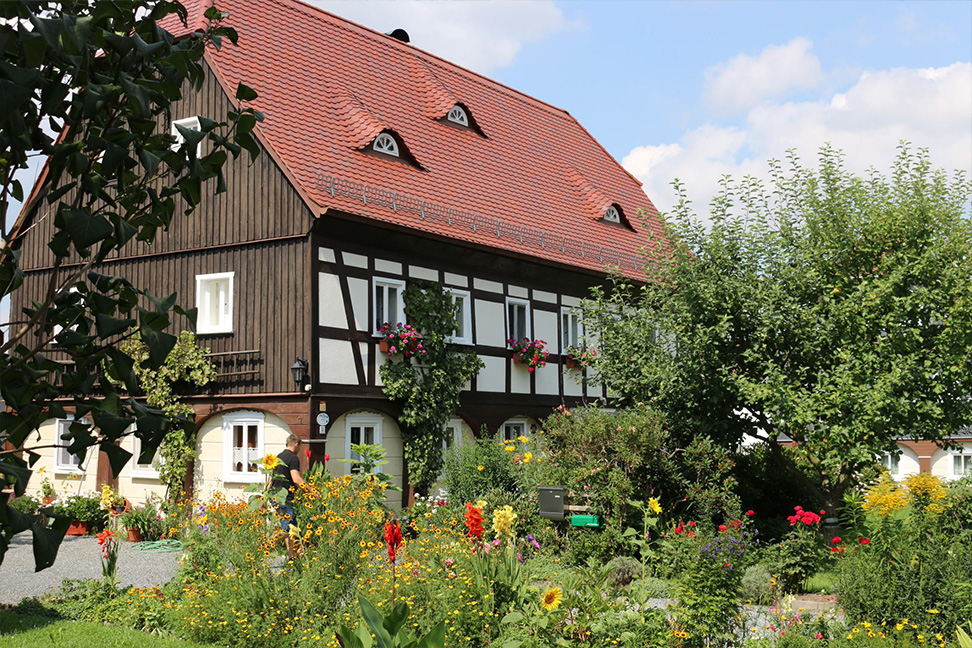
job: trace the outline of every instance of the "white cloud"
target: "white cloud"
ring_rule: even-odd
[[[426,1],[415,0],[358,2],[327,0],[310,0],[313,4],[333,13],[373,29],[387,33],[399,27],[408,31],[412,45],[484,74],[512,63],[525,44],[542,41],[552,34],[576,27],[551,0],[524,2],[507,0],[486,2]]]
[[[748,109],[769,98],[780,96],[793,89],[805,90],[817,87],[823,78],[820,62],[816,55],[812,53],[812,42],[805,38],[797,38],[784,45],[772,45],[767,47],[755,58],[746,54],[741,54],[707,69],[704,97],[709,106],[721,113],[731,113]]]
[[[740,126],[706,124],[683,133],[676,142],[634,148],[621,163],[644,183],[645,191],[662,211],[672,208],[676,197],[669,184],[675,176],[683,180],[699,215],[704,213],[711,198],[718,193],[720,176],[730,174],[737,180],[748,174],[766,178],[766,161],[772,158],[785,159],[787,149],[794,148],[807,165],[815,161],[818,149],[827,142],[844,151],[848,169],[863,174],[870,166],[887,173],[901,139],[930,150],[932,164],[949,170],[960,169],[972,176],[972,63],[965,62],[934,69],[897,68],[861,74],[853,84],[835,95],[816,101],[763,103],[749,110]]]

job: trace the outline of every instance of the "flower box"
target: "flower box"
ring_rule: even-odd
[[[74,521],[68,528],[66,534],[70,536],[82,536],[89,535],[92,529],[92,524],[89,522],[84,522]]]
[[[567,369],[578,369],[580,366],[579,361],[572,357],[567,357],[565,360],[565,365]]]

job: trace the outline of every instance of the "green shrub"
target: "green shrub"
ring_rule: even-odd
[[[766,605],[773,601],[774,595],[774,589],[772,583],[772,575],[769,569],[763,563],[757,563],[747,567],[743,575],[741,583],[742,593],[742,598],[747,601],[759,605]]]
[[[9,507],[23,514],[32,515],[36,513],[39,507],[40,503],[37,499],[28,494],[25,494],[20,497],[12,499],[7,503]]]
[[[450,500],[460,506],[467,502],[475,502],[491,491],[498,490],[514,493],[518,487],[513,472],[513,465],[503,448],[495,439],[488,436],[484,428],[481,432],[482,436],[475,444],[456,447],[447,452],[444,469],[446,486],[448,490]]]
[[[620,588],[628,586],[635,578],[640,577],[642,570],[641,562],[629,556],[618,556],[606,564],[610,571],[611,581],[615,587]]]

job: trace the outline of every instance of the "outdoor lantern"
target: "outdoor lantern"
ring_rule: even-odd
[[[308,365],[307,360],[304,360],[297,357],[294,364],[290,368],[291,373],[294,381],[299,387],[303,384],[307,376]]]

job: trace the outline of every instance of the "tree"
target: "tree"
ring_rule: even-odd
[[[409,358],[385,363],[380,369],[384,394],[403,409],[399,421],[403,427],[404,456],[407,463],[409,480],[420,492],[424,492],[435,483],[442,468],[442,451],[445,425],[458,408],[462,388],[484,365],[474,352],[461,350],[448,342],[457,328],[457,305],[441,285],[417,282],[404,293],[406,315],[414,328],[422,333],[422,351],[420,364],[413,364]]]
[[[890,179],[872,171],[863,179],[846,171],[841,153],[827,146],[820,151],[818,171],[803,167],[792,152],[786,172],[778,161],[770,163],[770,189],[749,176],[738,185],[726,177],[711,209],[711,227],[707,229],[693,214],[683,192],[666,233],[671,242],[667,253],[650,265],[652,280],[638,288],[616,277],[611,287],[597,290],[585,313],[586,322],[600,337],[600,357],[595,374],[625,401],[655,402],[686,433],[704,433],[733,446],[748,434],[769,442],[771,450],[833,510],[859,470],[874,463],[879,453],[896,451],[895,435],[940,440],[972,420],[972,368],[967,357],[972,344],[972,277],[968,179],[931,168],[926,150],[914,152],[902,143]],[[789,453],[777,443],[784,433],[796,443]]]
[[[22,200],[23,189],[14,175],[31,154],[47,156],[47,183],[27,207],[35,219],[52,218],[56,231],[48,245],[55,257],[42,299],[12,317],[8,338],[0,347],[0,389],[9,410],[0,414],[0,475],[16,496],[24,493],[38,455],[27,443],[28,434],[48,418],[64,416],[67,404],[76,416],[66,437],[70,452],[83,456],[97,447],[107,454],[115,475],[131,456],[116,443],[135,422],[144,449],[156,449],[173,421],[164,411],[135,399],[138,383],[131,358],[117,345],[136,330],[147,347],[146,368],[159,369],[177,338],[165,331],[174,312],[194,322],[195,313],[175,306],[176,294],[160,298],[98,270],[100,262],[133,239],[149,242],[170,224],[178,208],[190,214],[201,200],[203,185],[214,179],[216,192],[225,190],[222,168],[230,152],[235,158],[244,148],[254,157],[260,150],[251,132],[261,114],[243,106],[218,121],[201,116],[199,131],[178,127],[182,142],[168,134],[169,108],[189,88],[199,88],[204,80],[203,56],[207,47],[220,48],[224,38],[236,43],[236,32],[221,23],[226,16],[211,6],[206,12],[208,28],[178,40],[159,25],[162,19],[187,21],[187,10],[176,2],[38,2],[0,3],[0,151],[0,205],[3,215],[0,249],[0,299],[23,289],[23,274],[19,266],[19,246],[29,227],[21,220],[8,232],[6,212],[11,198]],[[6,506],[11,493],[0,493],[0,562],[13,534],[32,529],[37,570],[52,564],[68,521],[56,520],[50,529]],[[235,97],[242,102],[253,100],[257,94],[240,83]],[[207,155],[197,156],[197,143],[208,138]],[[52,340],[60,347],[52,353]]]

